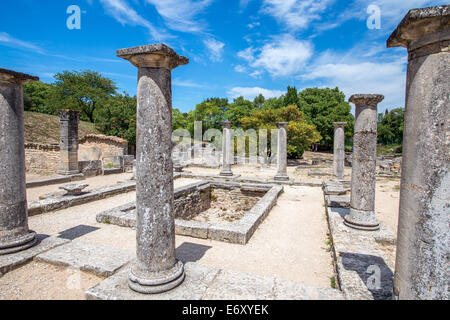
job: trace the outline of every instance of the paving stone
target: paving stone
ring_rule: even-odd
[[[274,291],[276,300],[344,300],[344,296],[342,292],[336,289],[328,288],[323,288],[304,285],[305,284],[285,280],[275,279],[275,289]]]
[[[325,196],[326,204],[329,207],[350,208],[350,195],[327,195]]]
[[[275,278],[269,278],[251,274],[227,270],[222,270],[216,277],[213,283],[208,288],[204,296],[204,300],[274,300],[275,296],[274,292],[275,282]]]
[[[56,265],[62,265],[80,269],[80,270],[94,273],[101,276],[109,276],[113,274],[123,266],[132,260],[135,256],[134,252],[121,250],[115,248],[93,245],[93,244],[77,241],[72,242],[46,252],[37,256],[37,260]]]
[[[159,294],[140,294],[132,290],[128,286],[128,276],[130,268],[126,268],[95,286],[87,290],[86,297],[89,300],[201,300],[207,288],[214,279],[219,271],[219,269],[208,267],[200,264],[192,263],[185,263],[185,271],[186,277],[184,281],[181,285],[170,291]]]
[[[36,256],[47,251],[70,242],[69,240],[63,239],[56,237],[50,237],[46,235],[37,235],[37,244],[29,249],[19,252],[7,255],[0,256],[0,276],[25,264],[32,260]]]
[[[343,183],[339,182],[324,182],[323,187],[323,188],[325,195],[344,195],[351,190],[350,188],[346,188]]]

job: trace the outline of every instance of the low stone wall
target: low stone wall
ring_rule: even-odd
[[[56,172],[60,162],[60,149],[59,145],[48,145],[33,143],[26,143],[25,146],[25,160],[26,172],[34,173],[41,175],[48,175],[53,174]]]
[[[102,157],[110,157],[126,155],[128,152],[128,143],[126,140],[116,137],[107,136],[101,135],[96,135],[90,134],[80,139],[79,144],[79,161],[96,160],[101,160]]]
[[[174,193],[174,210],[175,218],[188,220],[195,216],[201,212],[211,207],[211,188],[209,182],[204,182],[202,183],[197,183],[193,184],[177,189]]]
[[[126,155],[128,150],[128,142],[122,138],[99,135],[91,135],[86,136],[79,141],[79,151],[78,155],[80,172],[85,171],[88,176],[101,174],[101,160],[99,165],[97,161],[102,159],[102,157],[113,157]],[[56,173],[59,167],[61,158],[60,153],[60,146],[55,144],[49,144],[25,143],[26,172],[41,175],[51,175]]]

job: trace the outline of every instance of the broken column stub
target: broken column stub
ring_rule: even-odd
[[[29,230],[28,223],[27,206],[25,166],[24,133],[24,110],[22,85],[30,81],[38,81],[39,78],[5,69],[0,69],[0,255],[9,254],[24,250],[32,246],[36,243],[36,234]]]
[[[129,61],[138,68],[137,119],[137,134],[136,143],[137,147],[136,194],[136,211],[137,261],[132,267],[129,277],[129,286],[132,290],[146,294],[160,293],[171,290],[183,282],[185,277],[183,264],[175,258],[175,225],[173,207],[174,196],[172,150],[172,104],[171,71],[178,66],[187,64],[190,60],[177,54],[174,50],[163,44],[156,44],[118,50],[117,55]]]
[[[63,175],[71,175],[79,173],[78,160],[78,151],[79,143],[78,128],[80,115],[80,111],[70,110],[58,110],[60,126],[60,155],[61,159],[58,174]]]
[[[351,206],[350,213],[344,219],[344,223],[348,226],[357,229],[370,231],[374,231],[380,229],[379,222],[375,216],[376,169],[377,135],[377,106],[384,98],[384,96],[375,94],[359,94],[351,96],[349,101],[355,104],[356,108],[353,161],[352,166],[352,175]]]
[[[450,188],[450,35],[450,5],[434,7],[410,10],[387,41],[387,47],[404,47],[408,49],[408,58],[402,170],[402,175],[396,257],[393,295],[395,299],[410,300],[449,300],[449,282],[450,230],[449,226]]]
[[[345,159],[345,127],[348,122],[333,122],[334,130],[334,174],[338,179],[343,180],[344,179]]]
[[[278,130],[278,138],[277,142],[278,146],[277,157],[277,173],[273,180],[280,181],[289,181],[289,177],[287,173],[287,128],[288,122],[277,122]]]
[[[231,140],[231,122],[227,121],[223,122],[222,123],[223,128],[222,143],[222,148],[223,160],[222,169],[220,173],[221,176],[233,176],[232,168],[232,164],[234,157],[233,150],[234,152],[233,144]]]

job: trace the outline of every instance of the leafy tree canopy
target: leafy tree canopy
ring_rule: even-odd
[[[404,116],[404,109],[400,108],[397,108],[390,111],[389,113],[387,109],[385,114],[381,113],[378,116],[378,139],[379,143],[386,144],[403,144]]]

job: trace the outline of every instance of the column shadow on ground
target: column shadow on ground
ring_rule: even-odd
[[[356,253],[340,252],[340,256],[342,259],[342,263],[345,269],[348,270],[356,271],[363,282],[372,295],[375,300],[388,300],[392,299],[393,281],[393,272],[381,257]],[[378,288],[374,279],[379,276],[379,286]]]
[[[207,246],[194,243],[186,242],[185,242],[179,246],[176,250],[176,255],[178,259],[186,263],[187,262],[196,262],[200,260],[205,254],[208,250],[212,248],[211,246]]]
[[[78,226],[65,230],[59,233],[58,237],[63,239],[72,240],[79,238],[87,234],[91,233],[100,229],[100,228],[84,225],[78,225]]]

